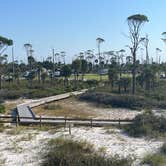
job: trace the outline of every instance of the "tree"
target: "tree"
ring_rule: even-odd
[[[5,64],[7,60],[7,56],[6,55],[2,55],[4,52],[8,47],[9,46],[13,45],[13,41],[10,39],[8,39],[4,37],[0,36],[0,90],[1,88],[2,82],[1,78],[3,73],[4,66],[4,62]]]
[[[146,35],[146,37],[141,38],[141,42],[142,41],[146,51],[146,64],[149,64],[149,60],[148,49],[149,42],[148,35]]]
[[[141,29],[144,24],[144,23],[149,21],[147,17],[147,16],[139,14],[135,14],[137,15],[132,15],[127,18],[127,20],[129,28],[129,37],[131,41],[131,45],[130,49],[133,59],[132,76],[132,94],[135,94],[136,75],[136,57],[137,51],[142,40],[141,41],[140,33]]]
[[[35,72],[33,71],[31,71],[27,74],[29,75],[25,78],[29,81],[29,86],[32,87],[32,82],[35,77]]]
[[[41,74],[42,85],[43,83],[44,85],[47,75],[46,71],[42,71]]]
[[[113,89],[115,81],[117,81],[118,77],[118,67],[116,63],[117,62],[115,62],[111,64],[108,71],[108,76],[112,89]]]
[[[4,37],[0,36],[0,57],[2,54],[8,47],[9,46],[13,45],[13,41],[10,39],[8,39]]]
[[[85,59],[82,59],[81,62],[81,66],[80,70],[82,75],[82,82],[84,79],[84,75],[87,70],[88,63],[87,62]]]
[[[62,59],[64,64],[65,64],[65,62],[66,52],[64,51],[62,51],[61,54]]]
[[[70,69],[69,65],[64,65],[61,70],[61,74],[64,78],[64,84],[65,86],[68,85],[68,77],[70,77],[71,73],[71,67]]]
[[[99,64],[100,76],[100,80],[102,80],[101,69],[101,58],[102,60],[101,53],[101,47],[100,49],[101,45],[101,42],[102,44],[105,40],[101,38],[97,38],[96,41],[97,41],[98,53]]]
[[[75,87],[78,81],[78,78],[81,66],[80,60],[78,59],[77,59],[73,61],[72,64],[72,68],[74,72],[75,83]]]
[[[36,62],[33,56],[29,56],[28,58],[28,62],[30,71],[34,68]]]

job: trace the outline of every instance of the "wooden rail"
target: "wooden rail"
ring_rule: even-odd
[[[23,117],[19,118],[18,116],[4,115],[6,116],[0,116],[0,123],[15,123],[17,127],[20,124],[39,124],[41,126],[43,124],[49,124],[51,125],[62,124],[66,126],[68,124],[81,125],[92,126],[90,127],[97,126],[101,126],[112,125],[116,124],[120,126],[124,124],[130,124],[134,121],[133,120],[127,119],[101,119],[83,118],[71,118],[63,117],[65,118],[51,117],[44,117],[38,116],[34,118],[30,117]],[[21,118],[21,122],[20,120]]]

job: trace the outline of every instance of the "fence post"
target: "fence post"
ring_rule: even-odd
[[[40,129],[41,127],[41,114],[40,116]]]
[[[93,126],[93,119],[91,117],[91,129]]]
[[[65,124],[64,128],[66,129],[67,125],[66,115],[65,118]]]
[[[71,124],[69,124],[69,135],[71,135]]]
[[[121,128],[120,119],[119,117],[119,128]]]
[[[16,128],[18,124],[17,119],[18,121],[17,116],[19,115],[16,115]]]
[[[19,118],[17,114],[16,119],[16,127],[18,127],[19,123]]]

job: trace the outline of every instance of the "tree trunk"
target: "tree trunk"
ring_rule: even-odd
[[[134,96],[135,92],[136,78],[136,53],[134,50],[133,55],[133,64],[132,77],[132,93]]]
[[[40,84],[41,79],[40,78],[40,71],[38,71],[38,83]]]
[[[2,89],[2,83],[1,74],[0,77],[0,89]]]

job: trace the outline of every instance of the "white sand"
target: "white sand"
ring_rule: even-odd
[[[82,127],[78,128],[74,127],[72,130],[72,135],[70,136],[68,135],[68,131],[63,129],[59,132],[52,134],[49,132],[31,130],[27,130],[17,135],[13,135],[4,133],[0,133],[0,165],[7,166],[39,166],[42,160],[41,159],[43,151],[42,151],[46,144],[50,139],[59,137],[60,136],[64,136],[68,138],[71,138],[75,140],[85,140],[93,144],[97,151],[100,148],[104,148],[107,156],[112,155],[110,156],[118,155],[121,157],[127,157],[129,156],[136,159],[140,160],[146,153],[150,153],[155,152],[164,144],[160,141],[152,140],[146,140],[143,138],[132,138],[125,135],[118,129],[114,129],[94,128],[90,128]]]

